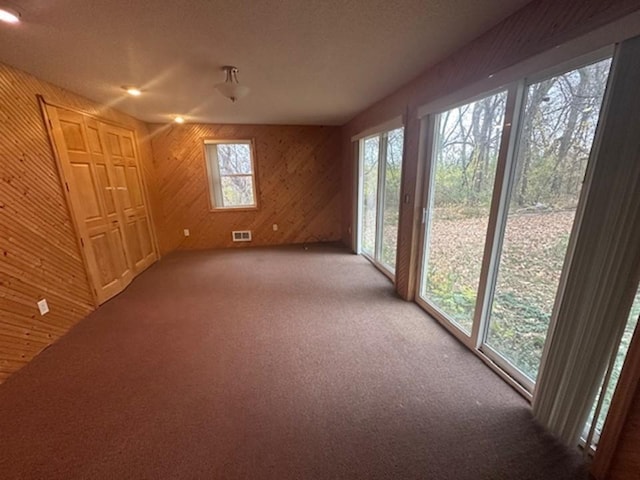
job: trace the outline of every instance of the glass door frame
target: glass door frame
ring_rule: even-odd
[[[493,251],[493,242],[497,209],[502,203],[501,199],[496,200],[496,192],[502,190],[507,153],[505,138],[509,137],[512,131],[510,123],[514,108],[514,95],[512,90],[517,86],[513,84],[507,87],[495,89],[457,103],[428,115],[422,122],[422,138],[426,139],[424,153],[425,170],[423,191],[424,193],[421,226],[418,270],[418,278],[416,296],[416,300],[434,316],[446,322],[445,326],[463,343],[469,347],[476,349],[479,345],[477,341],[480,329],[478,323],[480,315],[479,305],[484,305],[485,279],[488,266],[486,261],[488,252]],[[421,293],[424,286],[424,278],[421,274],[424,270],[427,260],[424,247],[429,243],[430,225],[429,211],[433,201],[433,193],[432,182],[435,166],[434,162],[436,117],[448,110],[492,96],[502,92],[507,92],[507,98],[502,130],[501,141],[494,183],[491,203],[477,298],[473,319],[473,328],[469,336],[453,322],[449,321],[446,316],[438,307],[422,297]]]
[[[520,76],[517,81],[450,104],[427,112],[420,118],[421,154],[419,160],[425,167],[422,182],[422,215],[420,226],[415,301],[462,343],[475,353],[497,373],[525,397],[531,401],[536,383],[498,352],[485,343],[488,333],[490,316],[506,226],[509,202],[515,182],[516,163],[519,146],[521,125],[525,109],[527,89],[530,85],[551,77],[612,57],[614,47],[610,46],[570,60],[531,75]],[[422,296],[425,278],[423,274],[427,262],[426,248],[429,244],[429,214],[433,199],[432,181],[434,172],[436,117],[449,110],[505,91],[507,95],[505,114],[489,215],[471,334],[469,336],[431,302]],[[584,184],[581,190],[552,312],[548,332],[552,330],[564,287],[567,267],[571,262],[576,238],[589,188],[589,184]],[[545,347],[541,361],[542,366],[544,361]],[[590,157],[588,170],[592,161]]]
[[[404,129],[403,124],[397,127],[365,136],[357,140],[356,144],[357,156],[357,199],[355,212],[356,216],[356,253],[366,258],[395,284],[395,264],[392,269],[381,260],[382,256],[383,240],[384,210],[386,190],[386,171],[388,140],[388,132],[400,128]],[[375,137],[379,137],[378,148],[378,170],[376,204],[376,214],[375,243],[373,256],[362,248],[363,221],[364,175],[364,142]]]

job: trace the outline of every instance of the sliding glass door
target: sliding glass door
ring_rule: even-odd
[[[400,196],[400,187],[404,138],[403,127],[369,137],[360,141],[359,184],[359,214],[358,251],[367,257],[390,276],[394,276],[396,259]]]
[[[524,374],[526,382],[535,382],[573,226],[584,177],[598,121],[610,66],[610,59],[541,80],[527,86],[513,174],[508,197],[508,205],[501,238],[501,249],[485,340],[485,351],[499,361],[506,361],[512,371]]]
[[[492,195],[505,113],[507,93],[503,91],[446,111],[436,117],[432,159],[430,195],[426,215],[428,220],[420,295],[467,337],[471,335],[475,311]]]
[[[421,269],[419,276],[419,303],[469,346],[480,350],[529,391],[533,389],[569,246],[583,181],[595,135],[611,62],[608,58],[587,65],[532,79],[524,79],[508,88],[430,116],[427,189]]]
[[[614,358],[612,358],[609,370],[604,380],[597,398],[592,407],[589,421],[585,428],[584,437],[587,441],[587,446],[596,446],[603,429],[611,404],[631,342],[632,338],[640,320],[640,285],[636,293],[634,301],[629,314],[624,332]]]
[[[361,165],[362,183],[360,199],[361,225],[360,246],[362,253],[370,257],[374,257],[376,250],[378,207],[378,189],[380,164],[379,160],[380,140],[380,136],[375,136],[364,140],[361,144]]]

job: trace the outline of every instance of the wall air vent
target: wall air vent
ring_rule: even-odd
[[[247,230],[245,231],[232,231],[232,238],[233,242],[248,242],[252,240],[252,236],[251,231]]]

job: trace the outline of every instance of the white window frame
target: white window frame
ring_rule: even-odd
[[[204,154],[207,176],[207,183],[209,194],[210,211],[221,211],[256,210],[258,207],[258,202],[257,173],[255,155],[255,147],[253,139],[204,139]],[[249,145],[251,165],[251,172],[247,174],[229,174],[221,175],[219,169],[219,164],[217,154],[217,145]],[[251,177],[252,181],[252,187],[253,203],[240,205],[224,205],[224,201],[222,195],[222,185],[221,181],[222,177]],[[211,150],[215,151],[215,155],[210,154]]]
[[[395,275],[396,265],[387,265],[381,260],[382,240],[382,229],[377,227],[382,224],[383,210],[380,205],[384,205],[386,174],[385,168],[387,148],[387,137],[389,132],[398,129],[403,129],[404,138],[406,141],[406,130],[402,116],[394,118],[375,127],[366,130],[355,136],[351,140],[355,146],[356,164],[356,179],[354,219],[355,228],[355,252],[367,259],[395,284]],[[378,156],[378,193],[376,203],[376,229],[375,250],[372,255],[362,249],[362,244],[363,227],[362,222],[362,207],[361,202],[364,192],[364,141],[375,137],[379,137]],[[403,165],[405,147],[403,143]],[[400,202],[402,204],[402,191]]]
[[[535,383],[503,356],[483,342],[487,334],[489,316],[506,222],[507,204],[514,179],[515,156],[519,139],[520,122],[524,109],[526,87],[541,80],[614,56],[614,46],[610,45],[550,66],[549,63],[555,59],[555,55],[544,56],[543,62],[533,63],[537,66],[545,65],[539,71],[530,72],[531,65],[510,70],[510,75],[527,73],[509,82],[501,83],[504,78],[501,73],[497,86],[493,78],[445,98],[419,108],[418,114],[421,124],[421,150],[424,154],[420,159],[426,166],[423,180],[422,217],[418,254],[415,302],[434,318],[528,400],[532,399]],[[469,335],[463,331],[431,302],[421,296],[424,280],[421,275],[424,268],[425,256],[424,248],[429,233],[424,222],[429,222],[428,214],[432,192],[432,177],[435,122],[436,116],[448,110],[506,90],[508,95],[503,128],[502,144],[499,156],[484,253],[479,287],[472,331]],[[567,264],[571,262],[576,237],[575,232],[579,229],[582,211],[589,186],[584,185],[581,193],[549,326],[551,333],[564,287]],[[546,355],[546,347],[541,360],[541,369]],[[479,92],[484,86],[488,89]]]

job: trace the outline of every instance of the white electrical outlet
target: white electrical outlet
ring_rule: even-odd
[[[38,300],[37,305],[41,316],[44,315],[49,312],[49,308],[46,299],[43,299],[39,301]]]
[[[190,230],[188,229],[184,229],[183,232],[184,232],[184,236],[186,237],[190,236]]]
[[[272,227],[273,229],[273,231],[278,231],[278,224],[276,224],[274,223]]]

